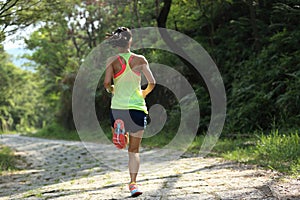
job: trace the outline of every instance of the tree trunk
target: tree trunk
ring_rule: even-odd
[[[160,12],[160,13],[157,19],[157,23],[158,27],[165,28],[166,28],[166,24],[169,12],[171,7],[172,1],[173,0],[164,0],[164,5]]]

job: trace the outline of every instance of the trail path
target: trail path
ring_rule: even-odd
[[[17,135],[4,135],[0,139],[0,143],[11,147],[16,150],[17,154],[26,161],[23,165],[24,170],[16,172],[8,172],[0,176],[0,199],[69,199],[73,200],[104,199],[131,199],[128,190],[128,172],[114,170],[102,164],[99,160],[95,159],[81,142],[77,142],[50,140],[26,137]],[[149,199],[153,200],[168,199],[186,199],[193,200],[210,199],[214,200],[245,199],[266,199],[270,200],[281,199],[300,199],[300,181],[282,176],[278,173],[264,170],[251,166],[243,165],[214,158],[187,157],[172,161],[158,170],[153,169],[153,173],[141,173],[138,177],[141,189],[145,193],[136,199]],[[112,145],[100,145],[103,150],[111,148]],[[122,157],[123,161],[125,163],[128,157]]]

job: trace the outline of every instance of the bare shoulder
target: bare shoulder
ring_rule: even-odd
[[[116,55],[114,56],[112,56],[107,59],[106,64],[107,66],[112,64],[113,62],[117,60],[118,56]]]
[[[148,63],[146,58],[142,55],[137,54],[133,53],[132,54],[134,57],[135,62],[142,64],[144,64]]]

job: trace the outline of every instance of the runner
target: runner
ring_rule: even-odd
[[[108,42],[118,49],[119,54],[108,59],[106,69],[104,84],[105,89],[109,92],[113,94],[111,102],[111,121],[113,138],[113,142],[117,148],[124,149],[129,144],[128,148],[129,160],[128,164],[130,177],[129,189],[133,198],[140,195],[143,193],[139,189],[136,182],[140,164],[139,153],[139,149],[143,134],[147,123],[146,118],[146,114],[148,113],[145,101],[146,96],[152,91],[155,86],[155,80],[150,69],[147,61],[144,56],[132,53],[130,49],[132,41],[132,33],[127,27],[120,27],[111,34],[108,39]],[[141,90],[141,73],[143,73],[147,80],[148,84],[145,90]],[[114,84],[112,86],[112,79]]]

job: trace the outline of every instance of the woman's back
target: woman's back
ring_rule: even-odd
[[[114,61],[113,61],[112,65],[114,73],[113,72],[114,90],[114,95],[112,99],[111,109],[119,109],[123,110],[128,109],[132,109],[144,111],[147,114],[147,110],[144,98],[143,97],[141,87],[141,71],[143,63],[143,57],[133,53],[129,52],[127,53],[120,53]]]

